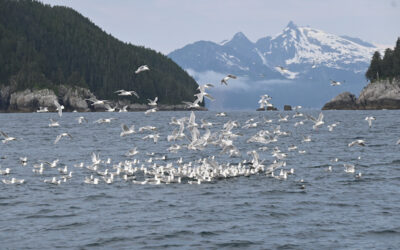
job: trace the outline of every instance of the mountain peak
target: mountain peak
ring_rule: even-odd
[[[232,40],[243,39],[248,40],[248,39],[244,34],[243,32],[238,32],[233,36]]]
[[[226,42],[223,44],[224,46],[233,47],[246,47],[253,46],[253,43],[241,32],[237,32],[232,38],[230,41]]]
[[[299,27],[292,21],[289,21],[289,22],[286,27],[291,29],[295,29]]]

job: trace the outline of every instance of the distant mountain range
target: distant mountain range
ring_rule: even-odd
[[[311,107],[320,107],[338,93],[346,90],[357,92],[366,84],[365,74],[373,54],[379,48],[374,45],[356,38],[336,35],[308,27],[300,27],[291,22],[282,31],[274,37],[268,36],[264,37],[253,43],[241,32],[236,33],[231,40],[227,40],[218,44],[210,41],[199,41],[171,52],[168,56],[185,69],[201,84],[205,81],[212,81],[219,84],[220,77],[226,74],[234,74],[238,76],[237,82],[231,81],[232,86],[224,89],[218,88],[214,89],[213,93],[221,98],[218,102],[209,104],[211,108],[251,109],[256,107],[258,96],[266,92],[275,94],[276,105],[290,104]],[[330,80],[345,81],[344,85],[337,87],[330,87]]]

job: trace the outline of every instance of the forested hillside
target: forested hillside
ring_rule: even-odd
[[[393,50],[389,48],[385,50],[383,58],[379,52],[375,52],[372,58],[371,63],[366,73],[366,78],[372,82],[379,80],[384,80],[388,79],[391,80],[394,78],[400,79],[400,39],[399,37]]]
[[[40,88],[49,88],[57,91],[57,87],[61,84],[80,86],[88,88],[100,99],[115,99],[119,97],[112,92],[119,89],[134,90],[139,94],[140,98],[137,102],[145,102],[147,98],[158,96],[160,103],[171,104],[179,103],[183,100],[189,101],[193,100],[197,84],[188,74],[169,58],[153,50],[124,43],[104,32],[87,18],[70,8],[57,6],[53,7],[31,0],[0,0],[0,85],[16,84],[18,90]],[[134,73],[137,68],[145,64],[149,66],[150,70],[138,74]],[[129,32],[136,32],[132,28]]]

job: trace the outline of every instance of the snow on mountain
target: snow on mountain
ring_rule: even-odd
[[[346,36],[339,36],[308,27],[299,27],[291,21],[281,32],[273,37],[268,36],[260,39],[254,43],[249,40],[241,31],[235,34],[232,39],[226,40],[219,44],[211,42],[206,42],[215,47],[211,50],[199,44],[205,42],[203,41],[188,45],[169,54],[172,59],[184,68],[202,71],[211,70],[218,72],[227,72],[254,77],[261,75],[268,75],[269,79],[286,77],[288,79],[308,79],[310,75],[310,69],[315,69],[321,67],[332,69],[348,71],[358,74],[363,74],[369,64],[372,55],[378,48],[371,44],[363,41],[357,38],[353,38]],[[278,66],[283,66],[293,72],[297,72],[297,74],[283,74],[275,69]],[[204,51],[207,55],[207,59],[197,56]]]
[[[273,97],[277,105],[283,104],[300,105],[307,107],[320,107],[342,91],[359,92],[366,83],[364,75],[368,67],[373,54],[377,49],[381,52],[382,48],[356,38],[331,34],[320,30],[308,27],[299,27],[290,21],[282,32],[274,36],[268,36],[261,38],[255,42],[250,41],[242,32],[236,33],[231,39],[218,43],[203,41],[196,42],[171,52],[168,56],[185,69],[200,83],[210,82],[219,83],[221,77],[227,74],[236,74],[239,79],[232,80],[228,86],[219,86],[209,91],[217,100],[206,104],[211,109],[252,109],[257,107],[257,103],[254,99],[262,93],[268,92]],[[330,86],[330,80],[345,81],[344,86],[334,87]]]

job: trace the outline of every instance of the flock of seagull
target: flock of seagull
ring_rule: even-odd
[[[290,132],[282,131],[280,125],[291,120],[295,121],[293,127],[304,126],[308,123],[312,123],[312,129],[316,131],[324,126],[324,115],[322,111],[317,118],[301,112],[301,106],[296,106],[293,116],[279,114],[276,120],[279,124],[274,129],[271,124],[273,119],[258,120],[254,117],[244,122],[233,120],[216,124],[202,119],[197,123],[195,112],[191,111],[189,116],[178,118],[172,117],[169,123],[172,128],[170,134],[163,137],[155,126],[143,126],[136,130],[134,125],[121,124],[120,137],[135,136],[139,135],[143,141],[149,141],[156,144],[161,140],[167,141],[169,146],[166,150],[171,154],[188,151],[199,152],[209,148],[231,158],[241,158],[244,153],[240,151],[236,145],[238,138],[246,136],[239,132],[260,128],[260,130],[247,139],[246,143],[258,146],[258,150],[250,150],[245,153],[246,157],[234,163],[220,163],[215,155],[200,158],[186,162],[182,157],[175,161],[169,161],[167,154],[157,158],[153,152],[140,152],[137,147],[128,150],[123,161],[113,163],[112,159],[101,159],[100,155],[93,152],[88,162],[81,162],[68,167],[58,159],[33,163],[31,169],[34,175],[39,176],[42,182],[54,185],[61,185],[70,181],[74,176],[74,171],[81,169],[86,175],[82,181],[87,184],[111,184],[117,181],[123,181],[138,184],[170,184],[174,183],[189,184],[211,183],[222,179],[235,178],[243,176],[262,175],[283,181],[295,173],[295,169],[286,166],[286,158],[293,154],[306,154],[305,150],[299,149],[297,145],[292,145],[286,149],[280,149],[277,145],[281,137],[290,136]],[[206,91],[213,84],[205,84],[198,87],[199,93],[195,94],[196,100],[192,102],[184,102],[189,108],[195,108],[206,98],[213,99]],[[3,184],[23,184],[26,180],[13,177],[13,169],[7,168],[3,169],[0,165],[0,172]],[[355,173],[355,165],[348,163],[343,163],[343,170],[347,173],[355,174],[356,178],[362,178],[361,172]],[[18,139],[8,135],[5,131],[0,131],[3,144],[18,143]],[[104,105],[107,112],[116,112],[115,108],[109,107],[106,100],[88,99],[94,105]],[[146,115],[156,112],[158,97],[148,100],[149,109],[145,111]],[[65,138],[75,140],[71,134],[65,132],[58,135],[54,140],[54,144],[60,143]],[[259,104],[263,107],[272,106],[270,96],[262,94]],[[260,159],[259,151],[265,152],[269,151],[273,159],[269,162]],[[135,91],[118,90],[114,93],[125,96],[138,96]],[[359,139],[349,143],[348,147],[358,146],[362,147],[366,145],[365,141]],[[97,124],[110,123],[117,118],[101,118],[92,122]],[[61,119],[64,107],[55,100],[54,107]],[[59,121],[50,118],[49,129],[62,126]],[[88,123],[88,119],[82,116],[76,118],[77,124]],[[150,69],[146,64],[135,70],[136,74]],[[228,75],[220,81],[226,85],[228,80],[237,78],[233,75]],[[29,163],[26,156],[19,159],[21,165],[26,167]],[[370,128],[376,118],[371,116],[365,118]],[[311,136],[303,136],[301,143],[311,143]],[[339,122],[327,125],[328,131],[332,132]],[[226,112],[216,113],[217,118],[227,116]],[[48,112],[48,107],[41,107],[38,112]],[[48,178],[50,173],[54,173],[55,168],[59,174]],[[142,153],[147,158],[140,160],[137,156]],[[305,189],[304,181],[300,180],[300,188]],[[126,106],[118,112],[127,112]],[[332,165],[325,170],[332,171]]]

